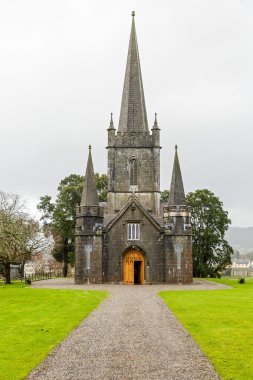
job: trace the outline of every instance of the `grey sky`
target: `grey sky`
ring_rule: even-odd
[[[147,110],[150,129],[157,111],[161,135],[161,189],[169,188],[173,163],[174,145],[178,144],[182,172],[186,192],[201,188],[208,188],[221,198],[232,219],[233,226],[253,226],[253,178],[252,174],[253,146],[253,0],[189,0],[125,1],[121,0],[17,1],[0,1],[0,122],[1,130],[0,153],[0,190],[17,193],[29,200],[31,207],[35,205],[41,195],[54,194],[60,180],[71,173],[84,174],[85,170],[89,143],[92,147],[95,171],[106,172],[106,143],[110,112],[114,112],[114,123],[117,128],[118,122],[131,23],[131,11],[136,10],[136,25]]]

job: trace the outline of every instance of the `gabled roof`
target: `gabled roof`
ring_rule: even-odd
[[[132,12],[132,23],[128,54],[122,98],[121,108],[118,131],[123,133],[126,132],[148,132],[148,126],[145,102],[144,94],[141,71],[138,48],[137,41],[134,17],[136,13]]]
[[[113,225],[115,225],[119,219],[123,216],[130,207],[134,204],[144,215],[154,226],[156,229],[160,229],[161,226],[160,225],[155,219],[141,204],[133,194],[126,203],[118,213],[113,220],[111,220],[107,226],[104,226],[108,229],[111,229]]]

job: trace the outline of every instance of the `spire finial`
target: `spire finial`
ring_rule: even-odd
[[[175,145],[175,150],[177,153],[178,147],[178,145]]]
[[[114,129],[113,117],[113,113],[111,113],[110,116],[110,120],[109,129]]]
[[[91,145],[89,145],[89,152],[91,152]]]
[[[135,17],[135,11],[132,11],[132,17]]]
[[[155,117],[154,122],[153,129],[160,129],[158,128],[157,117],[157,113],[155,113]]]

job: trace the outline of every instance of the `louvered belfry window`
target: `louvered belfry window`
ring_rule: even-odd
[[[138,223],[128,223],[128,240],[140,240],[140,224]]]
[[[133,159],[130,160],[130,186],[137,186],[137,160],[133,158]]]

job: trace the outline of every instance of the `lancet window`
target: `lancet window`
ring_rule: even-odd
[[[137,186],[137,160],[134,158],[133,157],[130,161],[130,186]]]
[[[140,224],[138,223],[128,223],[128,240],[140,240]]]

